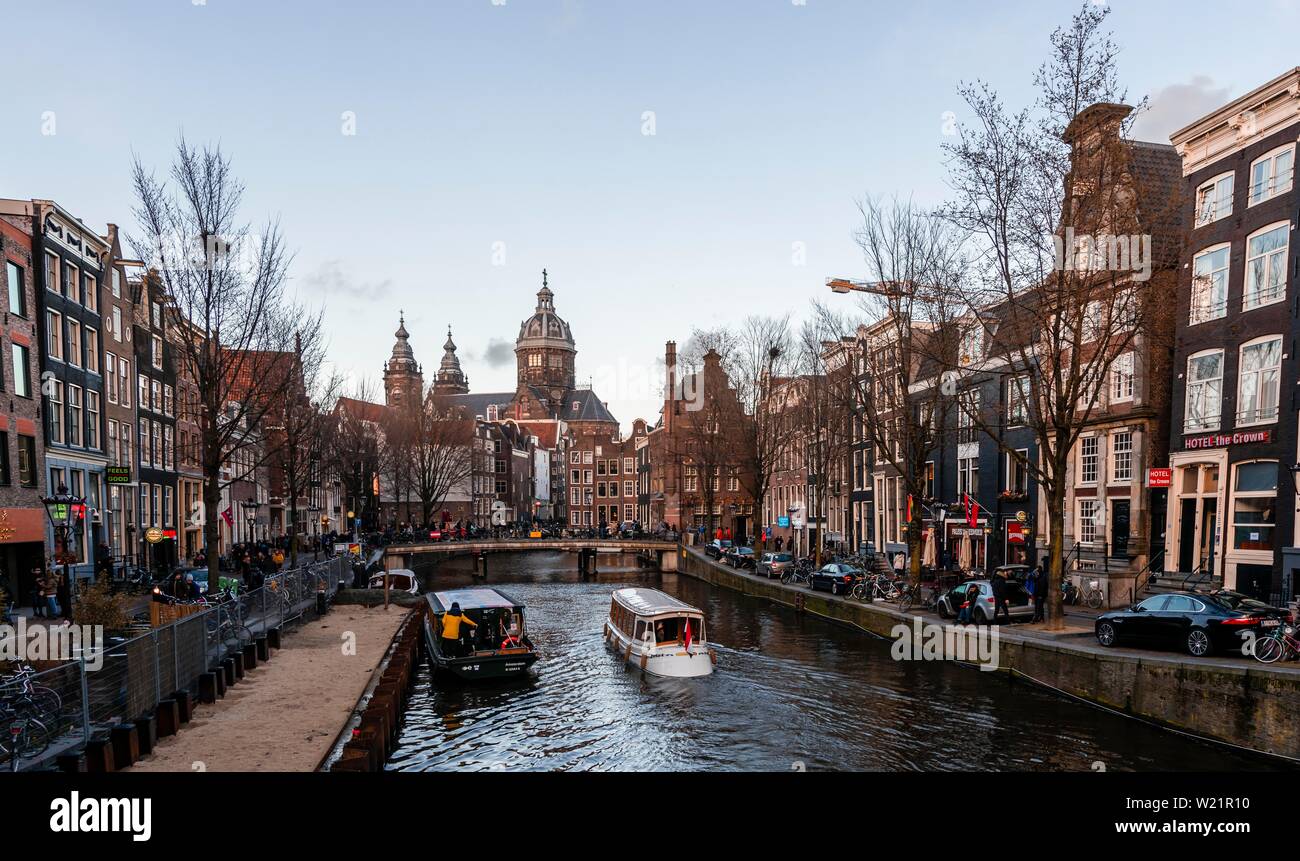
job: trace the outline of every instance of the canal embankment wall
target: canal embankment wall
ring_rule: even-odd
[[[1003,626],[999,630],[998,670],[1158,725],[1262,753],[1300,761],[1300,670],[1259,664],[1242,658],[1202,658],[1101,647],[1090,634],[1061,636]],[[869,604],[793,586],[717,564],[692,548],[680,549],[678,573],[745,594],[782,604],[892,640],[899,625],[912,626],[917,615],[879,604]]]

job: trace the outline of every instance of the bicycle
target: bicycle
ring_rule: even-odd
[[[1087,582],[1085,589],[1080,590],[1080,596],[1077,600],[1081,601],[1092,609],[1099,609],[1103,606],[1105,599],[1103,590],[1101,590],[1099,580],[1093,579]]]
[[[807,571],[799,568],[788,568],[782,573],[781,582],[785,585],[799,585],[811,587],[813,575],[811,571]]]
[[[0,736],[0,753],[9,756],[11,772],[17,772],[22,759],[33,759],[44,754],[51,744],[52,736],[48,728],[37,718],[23,714],[6,704],[0,703],[0,714],[4,719],[4,731]]]
[[[1256,637],[1251,647],[1251,652],[1255,659],[1261,663],[1270,664],[1285,658],[1291,658],[1300,653],[1300,639],[1295,638],[1296,628],[1288,623],[1272,629],[1269,633]]]
[[[933,611],[937,608],[938,600],[943,591],[935,584],[915,584],[907,583],[899,591],[897,599],[901,612],[909,612],[914,606],[926,611]]]
[[[57,715],[62,712],[63,704],[61,697],[53,688],[32,682],[37,673],[30,665],[22,665],[7,679],[0,681],[0,702],[11,706],[16,703],[24,705],[27,709],[42,715]]]

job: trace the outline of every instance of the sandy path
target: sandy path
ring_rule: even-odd
[[[399,624],[410,610],[393,605],[390,609],[337,606],[326,618],[286,634],[282,649],[274,653],[271,661],[249,672],[213,705],[196,705],[193,719],[175,736],[160,740],[153,754],[137,763],[131,770],[153,772],[202,771],[244,772],[253,771],[312,771],[337,736],[386,651]],[[343,654],[344,634],[355,634],[355,654]]]

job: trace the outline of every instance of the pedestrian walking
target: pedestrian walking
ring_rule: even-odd
[[[780,553],[782,551],[783,543],[783,537],[777,536],[775,543],[775,548],[777,553]]]
[[[44,581],[44,595],[46,599],[46,616],[50,619],[58,618],[63,613],[58,596],[61,588],[60,583],[62,578],[55,572],[47,572]]]
[[[991,585],[994,602],[994,610],[992,622],[998,624],[999,613],[1005,614],[1006,622],[1010,623],[1009,608],[1007,597],[1007,584],[1003,572],[995,571],[991,581]]]
[[[31,599],[34,618],[44,618],[47,611],[46,588],[46,579],[42,568],[37,567],[32,569],[31,573],[32,577]]]
[[[1044,610],[1048,589],[1045,575],[1040,564],[1036,564],[1027,577],[1027,583],[1032,595],[1034,606],[1034,611],[1031,622],[1036,623],[1045,622]]]

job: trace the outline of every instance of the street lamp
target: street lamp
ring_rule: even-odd
[[[68,585],[70,601],[75,594],[75,584],[70,578],[70,566],[72,555],[69,551],[69,541],[78,523],[84,518],[85,506],[85,499],[69,494],[67,487],[60,484],[55,495],[41,498],[53,528],[56,547],[55,564],[62,564],[65,581]],[[67,611],[71,614],[71,606]]]

